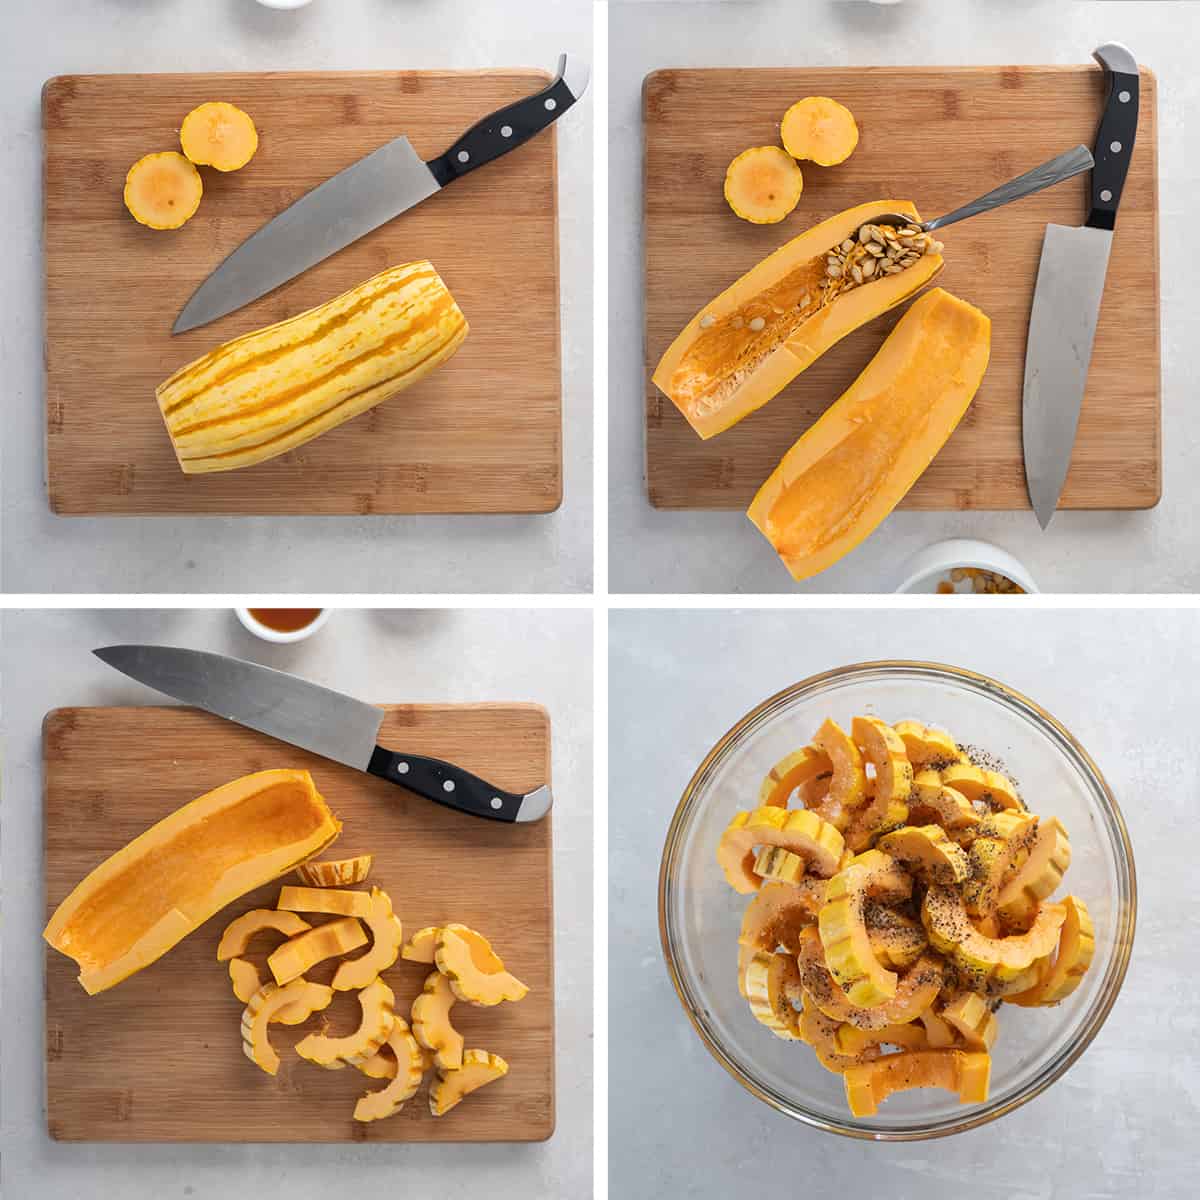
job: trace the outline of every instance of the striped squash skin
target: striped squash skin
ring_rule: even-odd
[[[226,471],[255,464],[295,448],[408,388],[454,354],[468,333],[468,322],[430,261],[419,261],[386,270],[335,299],[292,318],[228,342],[179,370],[156,389],[156,397],[182,470],[187,474]]]

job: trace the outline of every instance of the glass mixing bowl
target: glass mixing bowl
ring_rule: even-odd
[[[914,662],[878,662],[844,667],[804,680],[765,701],[739,721],[708,754],[683,793],[666,836],[659,881],[660,931],[666,962],[685,1012],[711,1053],[747,1090],[783,1113],[823,1130],[871,1140],[914,1140],[947,1135],[980,1126],[1018,1107],[1048,1087],[1080,1056],[1102,1025],[1122,986],[1132,946],[1136,912],[1136,885],[1132,851],[1120,809],[1095,763],[1064,726],[1030,700],[987,677],[944,665]],[[1001,760],[1032,810],[1061,819],[1071,838],[1072,862],[1059,894],[1074,893],[1086,901],[1096,928],[1096,955],[1080,987],[1059,1006],[1048,1008],[1001,1007],[999,1036],[993,1051],[990,1097],[985,1104],[960,1105],[952,1093],[932,1088],[900,1093],[883,1102],[877,1116],[857,1119],[848,1113],[842,1077],[825,1071],[805,1044],[781,1041],[755,1019],[738,991],[735,965],[741,916],[749,899],[730,890],[715,859],[720,835],[737,810],[755,807],[760,781],[776,761],[809,741],[826,716],[847,727],[855,715],[874,715],[891,722],[907,718],[950,730],[960,743],[979,747]]]

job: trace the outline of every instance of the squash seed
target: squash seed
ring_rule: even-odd
[[[748,322],[749,329],[755,332],[759,332],[765,328],[765,319],[762,317],[756,317]]]
[[[715,322],[715,317],[711,314],[705,314],[699,322],[700,328],[705,329],[710,328]]]

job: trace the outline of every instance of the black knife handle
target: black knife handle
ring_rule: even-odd
[[[1105,105],[1094,148],[1095,163],[1091,180],[1091,209],[1085,225],[1093,228],[1111,230],[1115,228],[1116,214],[1135,143],[1139,113],[1139,74],[1116,68],[1136,66],[1136,62],[1124,47],[1106,44],[1093,54],[1105,70],[1108,83]]]
[[[505,822],[517,821],[524,795],[510,793],[455,765],[435,758],[393,752],[377,745],[367,768],[370,774],[400,785],[432,801],[472,815]]]
[[[426,163],[439,183],[443,186],[525,143],[553,123],[578,100],[586,89],[588,76],[586,67],[565,55],[560,56],[557,76],[544,90],[515,102],[485,117],[464,133],[444,154]]]

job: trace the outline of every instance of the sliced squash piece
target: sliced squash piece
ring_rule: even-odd
[[[921,922],[885,905],[868,902],[864,910],[864,918],[872,952],[880,963],[889,968],[898,971],[905,970],[918,960],[928,947],[928,940]]]
[[[943,784],[956,790],[971,802],[980,802],[995,810],[1020,810],[1024,808],[1015,787],[1007,777],[998,772],[978,767],[968,762],[959,762],[945,767],[940,773]]]
[[[786,953],[755,953],[747,967],[745,975],[745,989],[751,1012],[757,1021],[767,1027],[776,1036],[786,1040],[797,1040],[799,1036],[799,1014],[788,999],[799,987],[799,972],[794,957]]]
[[[300,999],[276,1010],[269,1021],[290,1025],[300,1025],[315,1012],[328,1007],[334,995],[333,989],[313,982]],[[238,957],[229,960],[229,971],[234,993],[237,999],[245,1004],[262,988],[263,983],[257,966],[248,960]]]
[[[840,1073],[878,1058],[880,1052],[877,1045],[869,1045],[851,1053],[844,1052],[839,1047],[837,1037],[842,1024],[828,1016],[805,993],[799,1027],[800,1039],[811,1046],[820,1064],[831,1073]]]
[[[832,822],[843,832],[849,824],[853,812],[867,800],[867,778],[861,752],[855,743],[836,722],[828,718],[814,736],[814,742],[830,759],[832,771],[827,801],[835,815]]]
[[[846,1054],[857,1054],[871,1046],[893,1045],[908,1049],[922,1049],[931,1047],[925,1028],[919,1021],[903,1024],[891,1024],[877,1030],[863,1030],[845,1022],[838,1026],[836,1036],[837,1049]]]
[[[800,934],[805,927],[814,924],[824,896],[825,881],[806,878],[795,885],[768,882],[756,893],[744,912],[739,937],[738,962],[738,984],[741,994],[745,996],[745,970],[757,952],[774,953],[780,946],[792,955],[798,954],[800,945]]]
[[[229,972],[233,990],[236,998],[244,1004],[248,1002],[253,995],[260,990],[263,984],[257,967],[250,961],[239,957],[235,957],[229,960]]]
[[[957,1040],[957,1032],[931,1005],[918,1018],[923,1025],[930,1048],[946,1048],[954,1045]]]
[[[80,964],[79,982],[91,995],[109,988],[156,960],[225,906],[318,853],[336,837],[341,827],[305,770],[270,770],[237,779],[202,796],[163,819],[89,873],[57,908],[43,934],[45,941]]]
[[[253,121],[246,112],[229,102],[207,102],[191,110],[184,119],[180,129],[180,142],[184,154],[193,164],[210,166],[222,172],[235,171],[246,165],[254,155],[258,146],[258,134]]]
[[[826,257],[831,249],[856,236],[863,225],[886,211],[919,216],[910,201],[884,200],[854,208],[825,220],[774,252],[705,306],[692,319],[666,351],[653,374],[653,382],[667,396],[702,438],[711,438],[763,405],[844,336],[922,289],[943,267],[939,254],[925,254],[913,266],[830,296]]]
[[[830,880],[818,919],[818,929],[828,967],[851,1003],[860,1007],[878,1006],[896,995],[898,979],[896,973],[885,968],[873,954],[865,924],[864,907],[867,899],[902,900],[911,896],[912,880],[896,861],[879,851],[871,850],[856,857]]]
[[[357,993],[362,1011],[361,1026],[353,1033],[343,1037],[331,1037],[324,1034],[309,1034],[296,1045],[296,1052],[306,1060],[328,1069],[340,1069],[348,1065],[360,1065],[369,1061],[389,1037],[395,1018],[395,998],[392,989],[379,978]]]
[[[243,914],[227,926],[217,947],[217,961],[222,962],[245,953],[253,937],[260,932],[272,930],[291,937],[311,929],[311,925],[295,913],[266,909],[254,909]]]
[[[390,1048],[398,1066],[390,1084],[381,1090],[367,1093],[357,1101],[353,1115],[355,1121],[366,1122],[394,1116],[407,1100],[417,1093],[424,1074],[425,1062],[421,1048],[416,1041],[403,1017],[395,1014],[391,1031],[384,1044]],[[362,1071],[379,1056],[378,1050],[375,1055],[358,1065]]]
[[[826,167],[839,164],[847,159],[858,144],[859,132],[854,117],[848,108],[829,97],[813,96],[798,101],[789,107],[781,123],[781,138],[785,151],[794,159],[809,160]]]
[[[308,981],[297,979],[282,987],[268,982],[251,997],[243,1013],[241,1022],[243,1050],[248,1058],[268,1074],[276,1075],[281,1061],[269,1041],[268,1028],[270,1023],[282,1020],[280,1013],[291,1006],[308,1009],[309,1013],[327,1006],[332,996],[332,989]]]
[[[777,146],[758,146],[744,151],[734,158],[727,169],[724,184],[725,199],[735,214],[745,220],[757,224],[770,224],[780,222],[793,211],[803,190],[803,175],[800,168],[791,156]]]
[[[927,767],[939,769],[959,760],[960,751],[954,739],[945,731],[927,726],[915,721],[905,720],[896,723],[893,728],[904,744],[908,758],[914,769],[918,771]]]
[[[804,876],[807,864],[800,856],[779,847],[765,846],[757,853],[754,865],[755,874],[766,880],[796,884]]]
[[[1004,996],[1005,1002],[1027,1007],[1057,1004],[1071,994],[1079,985],[1090,966],[1095,952],[1095,927],[1085,903],[1076,896],[1067,896],[1062,903],[1065,910],[1065,917],[1053,962],[1045,961],[1040,968],[1037,981],[1031,986],[1016,993]]]
[[[754,871],[757,847],[780,846],[804,859],[810,872],[820,878],[828,878],[837,871],[844,848],[842,836],[834,827],[809,810],[789,810],[769,805],[749,812],[738,812],[723,834],[717,852],[717,859],[731,887],[738,893],[750,894],[762,886],[762,880]]]
[[[360,883],[368,877],[373,861],[372,854],[365,854],[346,859],[304,863],[297,867],[297,873],[305,884],[317,888],[327,888],[340,887]]]
[[[851,738],[874,769],[873,795],[853,817],[846,833],[846,845],[857,852],[868,848],[881,830],[902,826],[908,816],[908,804],[913,782],[913,771],[902,741],[889,725],[876,718],[854,717],[852,723]]]
[[[968,1049],[990,1051],[995,1041],[998,1030],[998,1021],[986,1000],[975,992],[963,990],[954,994],[943,1007],[940,1016],[957,1030]]]
[[[1009,927],[1025,929],[1032,920],[1039,903],[1057,890],[1071,862],[1071,847],[1066,831],[1056,817],[1039,821],[1035,838],[1028,850],[1028,856],[1003,885],[997,897],[996,906],[1002,921]]]
[[[759,807],[774,806],[787,808],[790,795],[799,787],[832,772],[832,764],[828,755],[814,746],[807,746],[786,756],[772,767],[761,783],[758,802]]]
[[[333,989],[340,991],[365,987],[398,959],[403,940],[402,922],[394,914],[391,900],[387,893],[377,887],[373,887],[370,894],[370,911],[363,919],[373,938],[371,949],[364,955],[339,965],[332,981]]]
[[[853,1115],[859,1117],[876,1115],[879,1104],[898,1091],[934,1087],[957,1093],[960,1103],[981,1103],[987,1100],[990,1075],[990,1056],[985,1052],[972,1052],[949,1049],[907,1051],[884,1056],[873,1062],[849,1069],[844,1074],[847,1102]]]
[[[981,818],[965,796],[944,784],[938,771],[927,769],[916,772],[914,786],[909,808],[909,821],[914,824],[936,823],[957,839],[961,839],[966,832],[972,840]]]
[[[994,813],[985,818],[978,827],[969,852],[971,875],[962,886],[962,897],[968,913],[975,917],[992,916],[996,911],[998,897],[1003,886],[1016,869],[1020,856],[1027,855],[1037,835],[1038,816],[1022,811],[1014,810]]]
[[[527,993],[528,987],[506,970],[485,937],[461,924],[453,923],[441,927],[436,944],[435,961],[439,971],[449,979],[453,992],[460,999],[479,1006],[492,1006],[505,1001],[519,1002]]]
[[[986,370],[990,351],[990,321],[981,311],[940,289],[933,289],[911,306],[857,380],[790,449],[756,495],[747,513],[796,579],[806,579],[833,565],[868,537],[902,499],[939,452],[972,401]],[[873,284],[847,294],[850,298],[886,284]],[[887,283],[919,269],[920,264],[887,278]]]
[[[439,1069],[437,1082],[431,1087],[429,1095],[430,1112],[436,1117],[445,1115],[469,1094],[507,1074],[509,1065],[497,1055],[481,1050],[466,1050],[463,1055],[462,1067],[449,1071]]]
[[[401,957],[408,960],[432,965],[435,961],[436,942],[440,927],[431,925],[420,930],[411,937],[404,945],[401,950]]]
[[[440,1069],[457,1069],[462,1063],[464,1039],[451,1025],[449,1015],[457,999],[446,976],[436,971],[426,977],[422,993],[415,998],[411,1007],[412,1031],[418,1042],[434,1054],[434,1063]]]
[[[369,892],[295,886],[289,884],[281,889],[277,907],[282,910],[349,916],[365,919],[372,913],[372,896]]]
[[[949,884],[962,883],[971,874],[971,864],[967,855],[959,845],[951,840],[939,824],[920,826],[905,826],[878,839],[877,848],[901,862],[909,869],[928,881]]]
[[[284,984],[300,976],[317,963],[331,957],[347,954],[367,943],[367,935],[357,918],[345,917],[314,928],[282,944],[268,956],[267,964],[278,984]]]
[[[355,1064],[360,1072],[371,1078],[386,1079],[395,1079],[399,1069],[398,1061],[395,1053],[386,1041],[374,1055],[362,1062]],[[427,1054],[423,1047],[420,1047],[422,1054]]]
[[[1060,904],[1042,905],[1028,933],[989,939],[973,925],[961,896],[955,889],[939,884],[929,886],[922,904],[922,919],[933,947],[953,958],[958,967],[965,986],[974,991],[984,991],[992,978],[1002,981],[1014,979],[1054,948],[1066,915],[1065,907]]]
[[[184,155],[172,151],[149,154],[140,159],[128,170],[124,190],[124,205],[137,222],[154,230],[167,230],[179,228],[191,218],[199,207],[203,192],[202,180],[196,168]]]

